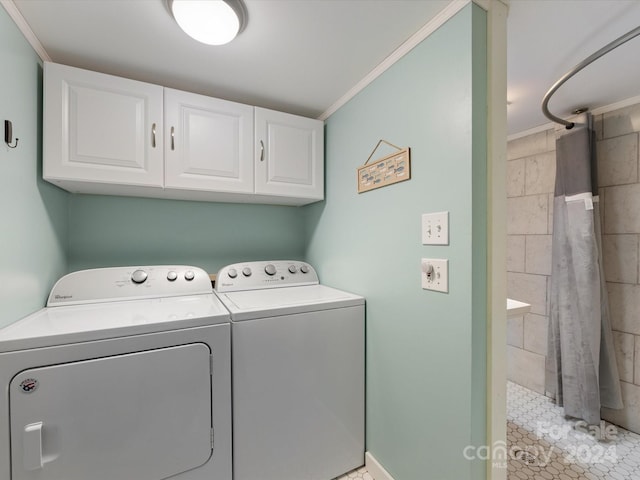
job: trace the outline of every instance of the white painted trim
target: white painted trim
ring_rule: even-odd
[[[640,104],[640,96],[636,96],[622,100],[618,102],[596,108],[591,111],[592,115],[598,115],[608,113],[623,108],[635,105]],[[556,125],[553,121],[527,130],[513,134],[508,136],[507,140],[510,141],[538,133],[555,128]]]
[[[487,189],[487,257],[487,400],[487,429],[486,444],[491,450],[491,458],[497,458],[501,445],[506,445],[507,429],[506,415],[507,353],[507,312],[505,306],[507,291],[506,267],[507,217],[506,207],[507,201],[506,183],[507,109],[506,103],[507,81],[507,25],[508,5],[500,0],[490,0],[488,14],[488,65],[487,168],[488,172]],[[486,461],[487,480],[506,480],[507,469],[493,461]]]
[[[365,466],[368,472],[374,480],[395,480],[373,456],[370,452],[365,452]]]
[[[598,115],[606,113],[630,106],[640,104],[640,96],[636,96],[608,105],[596,108],[591,111],[592,115]]]
[[[456,14],[470,2],[470,0],[452,0],[450,4],[446,7],[392,53],[361,80],[318,117],[319,120],[325,120],[339,109],[399,60]]]
[[[28,24],[15,4],[13,0],[0,0],[0,2],[28,42],[43,61],[51,61],[50,57],[31,28]]]
[[[545,131],[554,129],[555,123],[551,122],[545,124],[534,127],[530,129],[507,136],[507,141],[511,141],[531,135],[539,133]]]

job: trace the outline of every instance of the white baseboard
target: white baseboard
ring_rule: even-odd
[[[393,478],[384,468],[373,456],[371,453],[367,452],[365,454],[365,465],[368,473],[372,476],[374,480],[394,480]]]

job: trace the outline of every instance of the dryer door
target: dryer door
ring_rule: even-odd
[[[25,370],[14,377],[10,386],[12,480],[113,480],[117,479],[160,480],[200,466],[209,460],[211,453],[211,398],[210,349],[205,343],[191,344]]]

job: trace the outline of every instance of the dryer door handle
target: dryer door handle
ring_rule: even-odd
[[[30,423],[24,427],[23,438],[23,461],[25,470],[31,471],[41,469],[43,468],[42,447],[42,434],[43,422]]]

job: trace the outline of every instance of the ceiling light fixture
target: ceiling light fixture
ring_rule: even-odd
[[[247,16],[245,7],[241,0],[167,0],[169,8],[181,29],[191,37],[200,42],[210,45],[222,45],[230,42],[243,30],[246,24]]]

